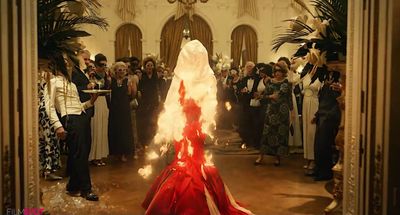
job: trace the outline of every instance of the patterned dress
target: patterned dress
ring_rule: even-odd
[[[283,156],[288,155],[289,150],[288,146],[289,130],[289,123],[290,110],[292,109],[291,88],[290,84],[286,78],[283,82],[274,82],[270,80],[266,83],[265,94],[266,96],[274,94],[274,92],[278,92],[279,96],[277,100],[269,100],[268,102],[264,124],[263,132],[261,142],[261,152],[265,154],[277,156]]]
[[[46,111],[46,106],[48,109],[49,102],[46,84],[43,80],[43,82],[38,84],[39,108],[39,155],[40,169],[42,172],[49,171],[55,171],[61,167],[60,152],[60,146],[53,127],[50,123],[49,117]]]

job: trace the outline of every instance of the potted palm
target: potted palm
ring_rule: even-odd
[[[297,53],[297,56],[305,56],[308,52],[309,49],[314,48],[321,50],[321,53],[327,52],[327,55],[346,55],[347,25],[347,0],[312,0],[311,4],[314,8],[315,12],[312,12],[302,0],[293,0],[296,4],[301,6],[308,14],[291,19],[283,20],[289,24],[289,26],[283,33],[278,34],[272,42],[273,47],[272,50],[276,51],[284,44],[288,43],[297,44],[301,44]]]
[[[78,50],[82,49],[81,45],[78,41],[78,38],[83,37],[90,36],[89,32],[79,29],[84,25],[88,24],[97,26],[105,30],[109,26],[105,19],[100,17],[98,13],[98,10],[101,6],[97,0],[38,0],[37,7],[37,17],[38,45],[39,67],[46,70],[49,62],[56,53],[65,53],[73,62],[77,63],[76,56]]]
[[[288,43],[295,44],[300,44],[298,49],[294,56],[304,59],[304,68],[302,72],[302,76],[311,71],[317,71],[314,79],[319,78],[322,82],[327,76],[327,67],[340,72],[341,82],[343,86],[342,96],[337,99],[339,101],[341,112],[341,120],[338,133],[336,137],[336,147],[339,151],[339,158],[337,164],[332,168],[334,175],[334,187],[332,203],[325,208],[325,214],[330,213],[342,203],[343,172],[342,170],[344,149],[344,115],[345,75],[345,62],[347,34],[347,0],[311,0],[312,10],[301,0],[292,0],[298,5],[306,11],[307,15],[300,16],[296,18],[283,21],[289,23],[289,27],[282,33],[278,34],[272,42],[273,50],[276,51],[284,44]]]

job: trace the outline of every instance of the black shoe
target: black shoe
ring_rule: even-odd
[[[255,161],[254,164],[256,166],[262,165],[262,162],[260,161]]]
[[[314,177],[314,181],[328,181],[333,179],[333,178],[332,174],[331,176],[327,175],[329,176],[321,176],[319,175]]]
[[[81,197],[82,197],[89,201],[99,201],[99,197],[91,191],[85,193],[81,193]]]
[[[68,195],[74,197],[79,197],[80,195],[80,191],[71,191],[67,190],[66,193]]]
[[[317,176],[317,175],[313,169],[307,169],[305,173],[306,176],[314,177]]]

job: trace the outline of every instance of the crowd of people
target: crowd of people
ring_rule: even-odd
[[[173,74],[168,67],[159,65],[155,58],[147,57],[141,62],[136,56],[117,59],[115,63],[109,64],[107,57],[100,53],[94,56],[92,61],[90,51],[84,50],[77,54],[81,64],[74,64],[63,56],[54,56],[53,75],[45,72],[39,84],[40,161],[42,174],[47,180],[58,180],[63,178],[53,173],[61,168],[61,155],[64,151],[68,154],[67,165],[68,184],[67,191],[70,195],[80,195],[88,200],[97,201],[99,197],[92,192],[89,165],[100,167],[106,165],[110,156],[121,162],[136,158],[142,154],[155,136],[158,116],[165,100]],[[214,70],[217,81],[217,129],[235,129],[243,140],[242,148],[253,147],[261,152],[253,164],[258,165],[263,164],[264,155],[271,155],[275,157],[274,165],[279,166],[282,158],[293,152],[304,152],[306,175],[314,176],[316,180],[328,180],[332,178],[331,168],[335,161],[334,141],[340,121],[340,111],[336,99],[341,93],[341,86],[339,82],[339,73],[328,68],[322,76],[317,68],[312,68],[309,72],[297,73],[296,58],[281,57],[276,63],[260,63],[248,62],[242,67],[226,67]],[[96,93],[87,93],[90,89],[103,90]]]
[[[285,57],[280,57],[277,62],[261,63],[247,62],[243,68],[231,68],[227,67],[217,72],[218,88],[218,113],[217,128],[237,129],[243,141],[242,148],[251,147],[257,149],[261,152],[253,165],[263,165],[264,154],[274,156],[275,160],[273,164],[278,167],[281,163],[281,158],[294,153],[304,153],[305,165],[305,175],[314,177],[315,181],[329,180],[333,177],[332,168],[337,159],[337,151],[335,147],[335,139],[340,122],[340,111],[337,99],[341,94],[342,89],[339,78],[340,73],[327,66],[322,68],[314,67],[304,69],[302,73],[298,73],[299,60],[294,57],[290,60]]]

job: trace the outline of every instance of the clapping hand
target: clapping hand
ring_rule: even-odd
[[[277,100],[279,98],[279,94],[275,92],[275,93],[270,95],[269,98],[272,100]]]
[[[342,92],[343,88],[343,86],[339,83],[335,82],[337,83],[333,83],[330,85],[331,89],[335,91]]]

